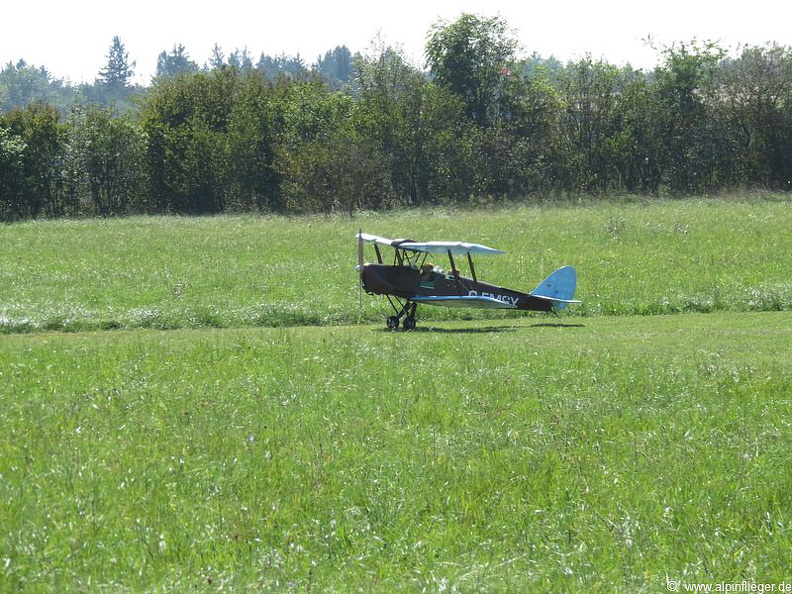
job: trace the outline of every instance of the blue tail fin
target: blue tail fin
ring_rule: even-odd
[[[572,266],[564,266],[554,271],[535,288],[530,294],[535,297],[551,301],[554,309],[559,310],[563,309],[571,303],[582,303],[579,301],[574,300],[577,280],[576,269]]]

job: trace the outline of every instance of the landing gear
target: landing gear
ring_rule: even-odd
[[[403,323],[403,327],[405,331],[412,331],[416,326],[415,314],[417,307],[417,303],[402,300],[398,298],[391,298],[391,296],[387,296],[396,314],[387,318],[386,322],[387,328],[393,331],[398,329],[401,319],[404,318]],[[394,300],[399,304],[398,308]]]

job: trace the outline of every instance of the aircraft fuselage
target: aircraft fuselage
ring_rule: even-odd
[[[431,298],[421,303],[432,304],[431,297],[438,299],[437,305],[467,307],[491,307],[491,302],[482,300],[478,306],[475,301],[461,299],[456,303],[453,298],[476,297],[484,297],[502,302],[504,308],[513,308],[521,310],[552,311],[552,304],[546,300],[540,299],[526,293],[484,282],[463,276],[457,272],[423,271],[415,267],[406,265],[392,265],[367,263],[363,268],[361,276],[364,290],[369,294],[392,295],[408,300],[415,298]]]

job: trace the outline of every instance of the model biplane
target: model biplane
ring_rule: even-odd
[[[554,271],[533,290],[527,293],[483,282],[477,278],[472,255],[504,254],[503,251],[475,243],[440,241],[419,242],[406,239],[390,239],[360,232],[358,236],[358,269],[362,288],[369,294],[385,295],[396,313],[387,318],[387,327],[395,331],[402,322],[404,330],[412,330],[416,324],[415,314],[419,304],[439,306],[543,311],[556,313],[569,305],[582,302],[574,300],[577,279],[574,267],[564,266]],[[450,264],[447,272],[427,260],[430,254],[447,255]],[[373,243],[378,263],[366,263],[364,256],[364,243]],[[467,277],[460,274],[454,256],[466,257],[471,276]],[[395,249],[392,264],[384,263],[380,245]]]

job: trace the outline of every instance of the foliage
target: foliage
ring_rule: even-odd
[[[151,193],[156,200],[155,209],[159,211],[198,214],[221,212],[225,207],[225,187],[229,168],[227,134],[228,125],[237,77],[231,68],[207,75],[196,73],[165,80],[157,85],[144,113],[142,124],[148,138],[148,160],[152,186]]]
[[[36,67],[28,64],[23,60],[19,60],[16,64],[9,62],[0,71],[0,112],[5,112],[17,109],[24,109],[32,103],[44,103],[52,105],[63,112],[71,102],[75,100],[76,90],[53,77],[44,67]]]
[[[337,91],[342,89],[347,85],[351,83],[355,74],[354,62],[360,58],[359,54],[353,56],[350,50],[345,46],[337,46],[337,47],[321,56],[317,59],[316,66],[316,70],[322,78],[329,85],[331,90]]]
[[[565,100],[558,151],[558,165],[566,190],[593,194],[609,192],[618,187],[619,143],[622,136],[623,125],[622,121],[623,111],[619,109],[618,101],[626,86],[626,73],[604,62],[594,62],[588,57],[565,69],[560,81],[561,95]]]
[[[17,110],[0,114],[0,130],[4,130],[3,149],[0,165],[4,172],[1,178],[7,186],[0,186],[0,217],[7,220],[45,216],[58,216],[63,214],[61,202],[62,193],[61,174],[64,146],[64,127],[61,123],[59,113],[52,107],[39,104],[31,104],[24,110]]]
[[[93,84],[83,84],[79,86],[80,98],[78,105],[82,106],[88,103],[92,103],[113,108],[115,112],[124,115],[137,113],[138,108],[137,101],[145,95],[145,90],[139,85],[132,84],[136,62],[129,62],[129,55],[119,37],[115,35],[108,53],[106,65],[101,69],[97,78]]]
[[[26,144],[19,135],[12,134],[0,124],[0,211],[5,219],[22,217],[23,211],[23,206],[25,202],[24,191],[24,172]]]
[[[504,84],[514,66],[517,41],[508,35],[506,22],[499,17],[482,18],[472,14],[463,14],[452,24],[439,23],[435,25],[427,42],[426,54],[429,71],[438,85],[447,89],[462,99],[466,107],[467,116],[478,125],[487,128],[500,114],[499,102],[504,94]]]
[[[408,64],[402,54],[392,48],[386,47],[376,57],[360,58],[357,63],[357,86],[359,95],[356,124],[359,135],[368,141],[368,152],[379,160],[383,173],[381,179],[382,187],[374,190],[381,198],[380,205],[362,204],[366,208],[386,206],[392,204],[419,205],[430,201],[429,177],[432,166],[429,145],[432,134],[429,130],[445,126],[445,122],[437,122],[432,109],[432,96],[422,73]]]
[[[114,116],[110,110],[93,105],[75,108],[70,115],[65,146],[64,175],[67,181],[65,214],[73,215],[87,212],[102,216],[128,214],[145,206],[148,187],[146,183],[144,158],[146,145],[146,140],[139,126],[127,118]]]
[[[119,37],[114,35],[107,57],[107,65],[99,72],[99,80],[109,89],[113,91],[128,87],[131,79],[134,74],[135,61],[129,63],[129,55]]]
[[[723,50],[712,44],[701,45],[694,43],[669,47],[665,50],[666,62],[665,67],[657,71],[657,94],[666,127],[663,135],[664,155],[663,160],[670,192],[681,194],[710,191],[721,185],[719,176],[731,168],[721,160],[727,153],[728,140],[723,127],[719,126],[714,108],[718,92],[717,65],[723,57]]]
[[[175,45],[170,53],[161,52],[157,59],[156,78],[174,76],[191,72],[195,72],[199,69],[197,63],[190,59],[185,47],[182,44]]]
[[[300,56],[265,56],[255,62],[247,48],[226,54],[216,45],[208,66],[198,69],[181,44],[160,55],[159,73],[148,88],[128,84],[133,70],[120,40],[115,37],[106,68],[96,83],[75,89],[22,62],[0,71],[0,101],[11,108],[1,120],[30,120],[30,98],[41,97],[60,112],[59,128],[72,144],[52,140],[42,163],[19,124],[4,129],[3,219],[74,214],[270,212],[285,213],[328,212],[415,206],[559,199],[568,196],[648,195],[653,196],[715,195],[745,188],[788,191],[792,186],[792,51],[782,46],[745,47],[733,58],[715,44],[692,41],[664,48],[660,65],[650,73],[586,58],[567,64],[534,55],[520,61],[517,42],[503,19],[464,14],[453,23],[438,22],[430,31],[426,51],[428,73],[410,64],[401,51],[382,45],[363,57],[340,45],[309,66]],[[74,155],[93,146],[75,139],[90,138],[101,121],[107,138],[129,139],[129,152],[115,152],[119,165],[109,166],[110,144],[94,159]],[[117,125],[106,118],[77,118],[69,114],[98,113],[91,104],[113,107],[107,116],[123,120]],[[101,179],[114,199],[100,198],[101,190],[86,191],[88,179]],[[97,177],[94,167],[104,159],[104,173]],[[142,142],[145,159],[136,158]]]
[[[259,59],[256,65],[256,69],[268,79],[274,81],[281,77],[285,77],[295,79],[303,79],[307,77],[309,73],[303,60],[298,56],[290,56],[283,54],[274,57],[262,54]]]
[[[723,110],[725,119],[732,123],[731,131],[734,145],[742,149],[734,158],[735,167],[739,172],[738,177],[755,179],[761,185],[772,187],[791,188],[792,162],[788,157],[792,149],[792,49],[775,45],[766,47],[745,47],[736,59],[726,60],[720,64],[720,77],[723,89],[719,97],[719,107]]]
[[[283,181],[281,186],[283,205],[290,212],[328,212],[336,209],[347,210],[359,207],[354,201],[363,189],[357,185],[368,183],[367,156],[356,136],[351,123],[353,103],[350,97],[340,94],[330,94],[322,84],[293,84],[283,79],[276,90],[282,134],[276,150],[275,167]]]
[[[228,210],[239,212],[280,210],[281,179],[276,169],[275,156],[277,142],[280,132],[278,124],[280,119],[271,85],[260,75],[235,79],[236,88],[230,112],[227,131],[229,151],[229,180],[226,185]]]

